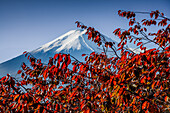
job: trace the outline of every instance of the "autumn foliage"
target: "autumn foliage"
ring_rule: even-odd
[[[26,113],[26,112],[43,113],[56,113],[60,112],[73,113],[77,112],[90,113],[102,112],[115,113],[136,113],[140,112],[151,113],[160,113],[170,111],[170,43],[170,24],[168,24],[170,19],[165,17],[164,14],[158,11],[146,12],[139,12],[123,11],[121,10],[117,12],[119,16],[127,18],[129,21],[129,29],[125,30],[126,29],[119,28],[112,32],[121,39],[118,45],[113,42],[107,42],[102,34],[91,27],[88,27],[78,21],[76,22],[77,26],[83,29],[87,29],[88,39],[95,42],[99,46],[103,46],[103,53],[97,53],[93,52],[89,55],[85,54],[81,55],[85,58],[85,62],[79,61],[69,54],[63,54],[59,53],[49,60],[49,64],[43,64],[40,59],[37,59],[31,56],[30,52],[24,52],[25,56],[30,60],[30,67],[23,62],[22,67],[17,73],[22,76],[22,80],[20,81],[12,77],[8,74],[0,79],[0,112],[10,112],[17,113],[21,112]],[[138,22],[135,18],[137,14],[142,14],[149,15],[150,19],[144,19]],[[139,54],[127,46],[131,43],[136,44],[136,49],[140,50]],[[115,55],[109,58],[106,53],[106,48],[110,48]],[[157,31],[151,33],[147,31],[150,27],[157,26]],[[150,43],[155,46],[148,48],[146,45]]]

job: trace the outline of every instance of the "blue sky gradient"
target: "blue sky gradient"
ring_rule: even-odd
[[[98,30],[105,35],[114,39],[114,40],[118,40],[112,33],[114,29],[119,27],[124,28],[128,28],[128,21],[125,19],[117,15],[117,11],[120,9],[124,10],[139,11],[152,11],[158,10],[165,13],[165,16],[170,17],[170,6],[169,8],[170,1],[168,0],[108,0],[0,0],[0,63],[15,57],[21,54],[25,51],[30,51],[36,49],[44,44],[69,31],[70,30],[77,29],[74,21],[80,21],[89,26],[93,26]],[[139,15],[138,18],[147,17],[144,15]]]

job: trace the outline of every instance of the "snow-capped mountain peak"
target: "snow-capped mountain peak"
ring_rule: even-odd
[[[86,33],[86,30],[72,30],[68,32],[52,41],[44,45],[35,51],[36,52],[43,50],[45,52],[52,50],[54,48],[56,48],[55,52],[59,52],[63,50],[65,50],[65,52],[68,52],[70,49],[75,50],[79,50],[81,49],[83,45],[87,45],[85,46],[93,51],[95,50],[87,44],[85,40],[83,35]],[[82,44],[83,42],[84,44]]]
[[[82,31],[78,30],[72,30],[68,32],[52,41],[44,45],[35,51],[39,51],[44,50],[42,51],[46,52],[54,48],[59,47],[54,51],[59,52],[63,50],[69,51],[67,50],[71,49],[76,50],[74,49],[80,50],[81,48],[81,43],[79,38],[82,37],[83,39],[82,35],[85,34],[86,30]],[[90,46],[89,48],[91,49]]]
[[[72,51],[85,49],[85,48],[90,50],[91,51],[98,51],[97,48],[98,48],[96,44],[95,46],[94,44],[95,43],[88,40],[87,39],[87,35],[85,35],[86,31],[87,30],[72,30],[68,32],[52,41],[46,44],[34,51],[32,52],[37,52],[41,51],[46,52],[50,51],[57,52],[57,53],[62,51],[63,52],[70,53]]]
[[[76,58],[81,61],[84,61],[84,57],[80,56],[83,54],[89,54],[94,51],[94,52],[98,52],[101,53],[102,51],[102,46],[101,48],[91,40],[88,40],[88,35],[84,34],[86,33],[86,30],[82,30],[78,29],[79,30],[72,30],[57,38],[50,42],[43,45],[37,49],[34,50],[30,52],[33,56],[37,58],[42,60],[42,62],[47,63],[49,59],[49,57],[53,57],[56,53],[61,53],[70,54]],[[21,66],[22,62],[28,63],[29,62],[25,56],[24,55],[20,55],[17,57],[0,64],[0,76],[7,75],[5,74],[10,73],[11,75],[15,75],[20,66]],[[111,40],[110,38],[109,40]]]

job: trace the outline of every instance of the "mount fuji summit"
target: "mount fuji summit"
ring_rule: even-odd
[[[84,61],[84,58],[80,55],[85,54],[89,54],[92,52],[102,52],[102,47],[100,47],[96,44],[90,40],[88,40],[88,35],[84,34],[86,33],[86,30],[82,30],[78,29],[79,30],[72,30],[59,37],[54,40],[50,42],[45,44],[37,49],[34,50],[30,52],[35,58],[40,59],[41,59],[43,63],[47,63],[49,59],[49,57],[53,57],[56,53],[62,53],[69,54],[73,56],[77,59],[81,61]],[[29,62],[27,58],[22,54],[12,59],[7,61],[0,64],[0,78],[8,73],[16,77],[16,74],[19,69],[20,69],[23,62],[27,64],[29,67]],[[109,38],[105,37],[107,41],[112,41],[112,42],[114,41]]]

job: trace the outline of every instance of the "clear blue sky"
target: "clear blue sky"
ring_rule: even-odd
[[[94,27],[107,36],[114,38],[112,31],[118,27],[126,28],[128,24],[125,22],[129,22],[127,20],[118,16],[117,13],[118,9],[137,11],[146,11],[159,10],[169,17],[170,17],[170,10],[169,3],[170,5],[170,0],[0,0],[0,63],[22,54],[23,51],[29,51],[33,50],[63,34],[72,29],[76,29],[75,21],[80,21],[89,26],[93,26]]]

